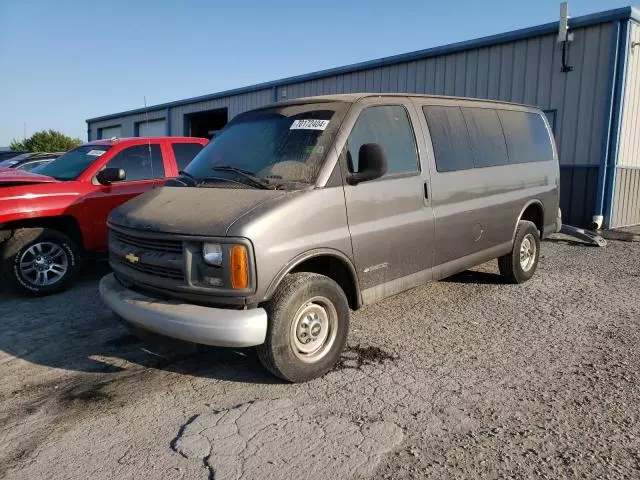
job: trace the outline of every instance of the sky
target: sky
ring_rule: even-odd
[[[144,96],[150,105],[211,93],[310,72],[504,32],[558,20],[560,0],[412,0],[323,0],[312,2],[278,1],[154,0],[0,0],[0,147],[42,129],[52,128],[86,141],[86,119],[144,106]],[[570,17],[631,5],[632,0],[573,0],[569,2]]]

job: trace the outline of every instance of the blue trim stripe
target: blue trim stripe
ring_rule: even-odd
[[[557,32],[558,28],[558,21],[545,24],[481,38],[412,52],[353,64],[286,78],[254,85],[157,105],[148,108],[149,112],[177,106],[212,100],[224,97],[261,90],[275,88],[276,95],[279,87],[294,83],[298,83],[327,77],[340,74],[348,73],[401,63],[489,46],[501,44]],[[624,7],[570,19],[570,27],[574,29],[603,23],[633,19],[640,21],[640,11],[631,7]],[[96,122],[144,112],[145,108],[141,108],[103,116],[87,119],[87,122]]]
[[[618,163],[619,147],[619,141],[621,133],[622,116],[624,111],[624,94],[629,51],[630,27],[630,21],[625,21],[621,25],[619,48],[619,60],[614,93],[615,97],[615,103],[614,108],[615,113],[611,130],[612,134],[609,159],[609,164],[611,168],[608,169],[606,181],[606,198],[604,225],[607,229],[612,227],[611,220],[614,204],[616,169]]]

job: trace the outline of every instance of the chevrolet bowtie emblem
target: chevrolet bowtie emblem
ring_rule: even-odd
[[[134,254],[133,253],[129,253],[124,257],[131,263],[135,263],[139,262],[140,258]]]

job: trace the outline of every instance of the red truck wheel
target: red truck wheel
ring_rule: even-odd
[[[44,228],[26,228],[16,230],[11,238],[6,241],[2,253],[2,269],[4,282],[14,291],[31,296],[43,296],[58,292],[67,288],[75,283],[80,269],[80,257],[77,245],[67,236],[56,230]]]

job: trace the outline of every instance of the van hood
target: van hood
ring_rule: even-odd
[[[271,190],[188,187],[159,187],[127,202],[116,209],[109,215],[109,223],[119,226],[142,230],[189,235],[216,236],[225,236],[230,226],[242,216],[262,204],[285,196],[287,192]]]
[[[18,169],[10,168],[0,168],[0,187],[24,185],[24,184],[43,183],[57,183],[60,181],[51,177]]]

